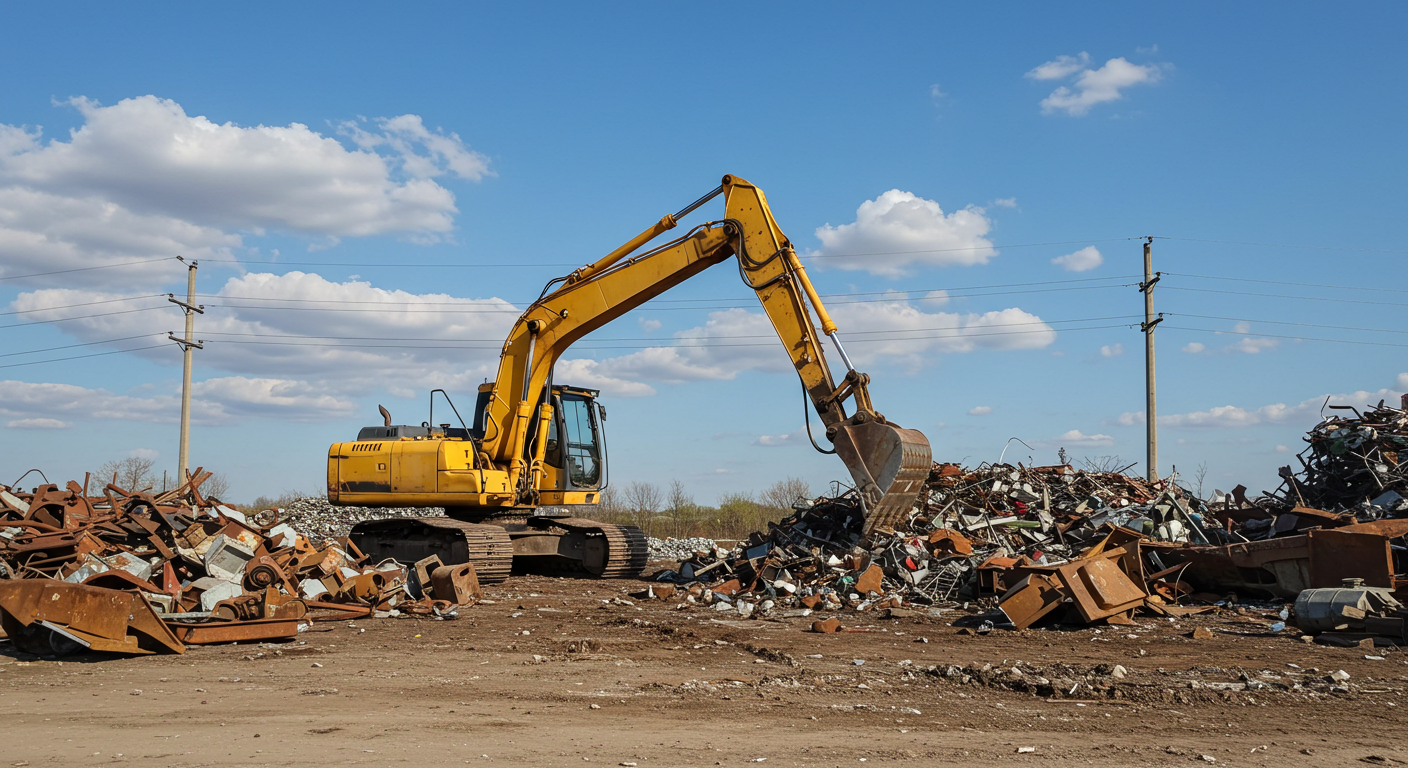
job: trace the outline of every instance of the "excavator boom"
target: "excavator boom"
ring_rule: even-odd
[[[539,405],[557,359],[578,339],[715,264],[736,256],[742,279],[756,295],[789,355],[825,431],[856,484],[866,510],[867,531],[892,525],[912,507],[932,464],[929,443],[920,432],[892,425],[871,406],[868,376],[855,370],[840,341],[838,332],[792,246],[773,217],[762,190],[737,176],[725,176],[719,187],[679,213],[665,218],[604,258],[552,283],[541,298],[523,313],[505,344],[486,419],[501,428],[484,439],[484,450],[496,464],[510,466],[510,483],[526,498],[533,493],[534,456],[526,447],[543,443],[533,439],[551,413]],[[725,218],[690,230],[685,236],[638,255],[637,249],[677,225],[677,220],[720,194],[725,200]],[[819,336],[829,336],[847,368],[841,384],[834,382]],[[821,333],[811,317],[814,310]]]

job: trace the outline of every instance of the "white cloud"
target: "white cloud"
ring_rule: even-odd
[[[799,445],[808,445],[809,441],[805,427],[783,435],[761,435],[752,442],[753,445],[765,447],[785,447]]]
[[[1279,444],[1275,446],[1275,452],[1280,453],[1290,453],[1291,449],[1285,445]]]
[[[1018,203],[1016,197],[1009,197],[1007,198],[1002,198],[994,199],[991,203],[993,206],[1012,209],[1018,207]]]
[[[1026,73],[1025,77],[1041,81],[1062,79],[1086,68],[1091,58],[1087,52],[1082,52],[1076,56],[1061,55],[1055,60],[1047,62],[1038,66]]]
[[[987,263],[997,252],[986,236],[992,226],[983,209],[971,206],[946,215],[937,202],[893,188],[873,200],[867,200],[858,207],[855,222],[837,226],[825,225],[814,231],[823,248],[807,255],[822,258],[818,263],[822,266],[850,270],[863,270],[877,275],[896,277],[907,274],[912,266],[968,266]]]
[[[1088,246],[1072,253],[1052,259],[1052,263],[1069,272],[1084,272],[1097,268],[1103,264],[1103,257],[1097,248]]]
[[[442,239],[451,231],[456,211],[453,193],[432,179],[446,174],[476,181],[490,173],[485,158],[467,149],[456,135],[427,130],[415,114],[376,121],[375,132],[352,133],[360,148],[351,149],[300,124],[248,127],[187,115],[177,102],[145,95],[105,107],[82,97],[67,101],[85,121],[64,140],[41,141],[41,131],[0,124],[0,275],[5,277],[174,256],[228,258],[243,245],[242,235],[276,229],[336,242],[339,237],[396,234],[422,240]],[[29,280],[30,285],[57,284],[151,285],[155,276],[180,274],[169,261],[141,268],[68,274],[58,278]]]
[[[355,405],[352,401],[329,394],[321,386],[295,380],[233,376],[206,380],[192,384],[192,396],[218,404],[228,417],[272,416],[295,421],[316,421],[352,415]]]
[[[12,420],[7,423],[7,427],[13,429],[66,429],[72,427],[72,423],[50,418],[28,418]]]
[[[158,423],[177,423],[180,412],[179,391],[143,396],[121,395],[102,389],[92,389],[70,384],[0,381],[0,417],[18,417],[8,426],[23,428],[62,428],[67,422],[55,417],[65,417],[71,421],[113,420]],[[345,416],[352,412],[352,402],[321,392],[321,386],[298,381],[230,377],[194,383],[192,391],[192,421],[198,424],[231,424],[253,416],[273,416],[282,421],[314,421]]]
[[[1263,424],[1290,423],[1304,424],[1307,429],[1320,420],[1321,407],[1326,405],[1326,394],[1291,405],[1276,403],[1251,409],[1230,405],[1216,407],[1203,411],[1158,416],[1160,426],[1198,428],[1241,428]],[[1350,405],[1360,409],[1386,399],[1392,405],[1402,393],[1401,388],[1397,390],[1387,388],[1374,391],[1358,391],[1353,393],[1328,395],[1328,405]]]
[[[941,289],[927,292],[920,301],[921,306],[932,309],[940,308],[948,304],[951,300],[947,291]]]
[[[655,319],[650,319],[643,317],[638,317],[637,320],[639,325],[644,332],[652,332],[661,328],[662,326],[662,321]]]
[[[990,406],[976,406],[967,411],[968,415],[975,416],[982,416],[990,414],[993,412],[994,408]]]
[[[1398,374],[1395,385],[1398,390],[1403,391],[1408,391],[1408,372]]]
[[[1257,354],[1263,351],[1274,349],[1279,346],[1280,341],[1276,339],[1268,338],[1245,337],[1229,347],[1227,349],[1246,354]]]
[[[979,349],[1000,350],[1042,349],[1056,341],[1056,331],[1038,317],[1016,307],[983,313],[926,312],[907,301],[839,304],[830,308],[853,361],[860,366],[886,362],[915,370],[933,363],[935,354],[972,352]],[[693,381],[730,381],[743,371],[790,372],[792,368],[765,314],[739,309],[711,312],[705,325],[674,333],[675,346],[653,347],[622,356],[578,363],[595,375],[614,380],[676,384]],[[828,345],[823,351],[830,355],[834,350]]]
[[[147,448],[138,448],[128,451],[128,456],[136,458],[154,460],[158,458],[160,454],[158,450]]]
[[[947,95],[938,83],[930,85],[929,92],[932,100],[935,105],[938,105]]]
[[[1147,420],[1146,413],[1142,412],[1123,412],[1115,421],[1121,426],[1133,426],[1145,424]]]
[[[1040,103],[1044,114],[1063,112],[1072,116],[1083,116],[1095,105],[1123,98],[1123,90],[1136,85],[1157,83],[1161,77],[1162,70],[1156,65],[1134,65],[1122,57],[1110,59],[1098,69],[1089,69],[1090,57],[1083,51],[1078,57],[1060,56],[1055,60],[1044,63],[1026,73],[1027,78],[1042,81],[1059,80],[1074,76],[1074,87],[1060,85]]]
[[[1202,353],[1206,350],[1206,346],[1204,344],[1197,342],[1191,342],[1182,347],[1183,352],[1191,354],[1198,354]]]
[[[1076,429],[1063,433],[1053,440],[1044,442],[1051,444],[1070,445],[1084,447],[1100,447],[1112,445],[1115,441],[1112,436],[1101,434],[1095,434],[1087,435]]]
[[[1100,349],[1100,353],[1103,357],[1110,358],[1116,357],[1122,355],[1125,351],[1122,345],[1118,343],[1113,345],[1103,345]]]
[[[434,373],[442,375],[496,362],[504,338],[521,309],[501,299],[463,299],[444,294],[420,294],[377,288],[364,281],[331,282],[320,276],[295,271],[284,274],[250,273],[227,280],[219,292],[197,299],[206,306],[206,314],[196,318],[196,334],[207,346],[196,353],[200,370],[214,369],[254,377],[289,378],[330,377],[336,390],[353,391],[387,383],[406,389],[406,381],[417,380],[413,388],[418,392]],[[20,294],[9,306],[31,321],[46,321],[84,342],[149,334],[159,337],[180,327],[181,317],[175,309],[63,320],[74,312],[54,307],[123,298],[126,294],[67,289],[44,289]],[[170,307],[162,298],[109,304],[115,308]],[[154,362],[175,362],[171,349],[161,348],[136,354]]]

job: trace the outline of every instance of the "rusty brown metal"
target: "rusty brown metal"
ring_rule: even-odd
[[[189,623],[172,621],[167,624],[178,639],[189,645],[198,645],[278,640],[296,638],[299,623],[298,619],[273,618],[244,621],[215,621],[200,623]]]
[[[6,632],[19,647],[32,649],[47,643],[53,653],[67,645],[71,651],[81,647],[96,651],[133,654],[184,653],[184,647],[160,621],[148,603],[135,593],[49,580],[11,580],[0,582],[0,619]]]

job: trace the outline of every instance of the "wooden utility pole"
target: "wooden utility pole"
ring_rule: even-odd
[[[190,411],[193,355],[193,348],[203,349],[203,342],[193,339],[194,314],[203,314],[203,305],[195,305],[195,286],[198,261],[194,260],[188,263],[188,289],[186,302],[176,299],[173,294],[168,294],[169,301],[183,308],[185,316],[184,338],[176,338],[172,332],[168,332],[168,338],[182,347],[184,358],[182,395],[178,460],[178,483],[185,483],[188,477]],[[182,257],[178,256],[178,260],[185,261]]]
[[[1147,237],[1143,248],[1144,264],[1144,280],[1139,285],[1139,290],[1144,294],[1145,318],[1141,325],[1141,329],[1145,335],[1146,369],[1146,393],[1147,479],[1152,482],[1158,480],[1157,418],[1155,374],[1155,349],[1154,328],[1162,319],[1162,314],[1155,318],[1154,313],[1152,290],[1162,274],[1153,272],[1151,250],[1153,237]]]

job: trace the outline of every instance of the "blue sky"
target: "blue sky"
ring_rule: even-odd
[[[178,254],[201,259],[196,401],[191,460],[227,472],[239,498],[321,486],[326,447],[377,421],[378,402],[409,424],[424,420],[426,391],[445,386],[463,405],[491,367],[507,325],[547,280],[599,256],[735,173],[761,186],[830,306],[883,414],[929,435],[936,460],[995,461],[1010,437],[1009,461],[1119,455],[1143,471],[1141,236],[1156,235],[1158,341],[1161,472],[1207,467],[1208,486],[1272,487],[1327,397],[1360,406],[1408,389],[1404,224],[1405,59],[1400,42],[1408,14],[1400,4],[1259,7],[1015,6],[759,4],[487,7],[456,4],[247,6],[234,10],[183,5],[18,7],[0,9],[0,277],[0,401],[0,483],[36,465],[57,481],[134,452],[175,468],[180,353],[160,338],[183,322],[161,295],[185,290]],[[797,474],[819,491],[845,469],[804,444],[799,387],[735,271],[724,266],[595,333],[559,369],[558,379],[604,389],[614,480],[683,481],[702,502]],[[686,222],[718,217],[717,203]]]

